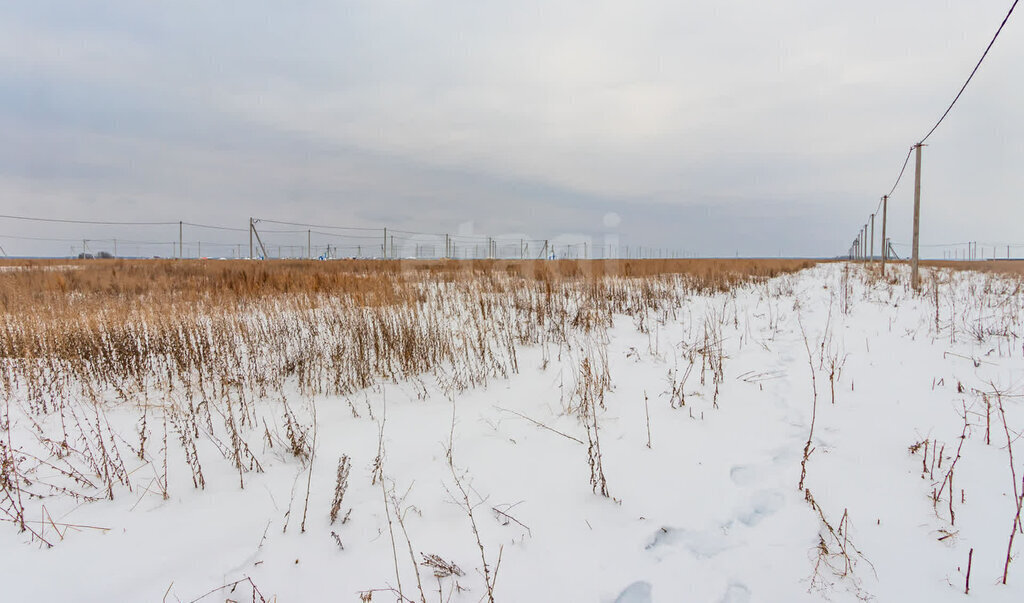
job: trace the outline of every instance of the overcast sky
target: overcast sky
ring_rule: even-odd
[[[909,146],[924,136],[955,95],[1010,6],[1010,0],[870,0],[829,4],[816,0],[740,1],[459,1],[325,0],[206,2],[0,0],[0,213],[57,218],[201,222],[246,228],[249,216],[324,224],[439,232],[520,233],[540,239],[581,232],[599,242],[611,232],[622,244],[667,247],[705,255],[836,255],[843,252],[895,179]],[[961,101],[924,149],[922,243],[973,241],[1024,244],[1024,68],[1024,15],[1014,15]],[[0,220],[0,243],[9,254],[68,254],[71,243],[28,241],[21,237],[177,240],[177,228],[60,226]],[[890,203],[890,237],[899,244],[911,240],[912,168]],[[185,239],[242,243],[247,234],[188,229]],[[305,237],[269,234],[271,242],[305,244]]]

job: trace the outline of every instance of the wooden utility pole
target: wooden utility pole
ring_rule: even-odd
[[[307,259],[311,259],[312,255],[311,254],[311,230],[307,230]]]
[[[888,195],[884,195],[882,199],[883,210],[882,223],[882,239],[881,262],[881,271],[883,278],[885,275],[885,265],[888,253],[886,233],[887,211],[887,203]]]
[[[875,214],[871,214],[870,219],[871,224],[870,241],[870,253],[869,257],[871,262],[873,263],[874,257],[874,238],[875,228],[874,224],[875,218]]]
[[[914,147],[916,151],[915,166],[914,208],[913,219],[912,254],[911,263],[911,285],[916,290],[920,288],[919,265],[919,233],[921,182],[921,150],[923,144],[919,143]]]
[[[252,235],[255,234],[256,240],[260,247],[262,254],[262,259],[267,259],[268,255],[265,247],[258,233],[255,229],[254,220],[250,219],[250,247],[251,245]]]
[[[179,220],[179,236],[178,251],[179,259],[183,258],[182,234],[183,232],[183,222]]]
[[[383,237],[382,254],[384,259],[387,259],[388,255],[387,250],[387,245],[388,241],[387,234],[387,230],[384,226],[383,233]]]

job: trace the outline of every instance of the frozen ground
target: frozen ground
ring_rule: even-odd
[[[291,401],[297,424],[308,424],[312,461],[290,453],[278,400],[257,401],[271,423],[246,439],[264,472],[242,471],[219,455],[203,453],[204,490],[196,489],[175,437],[150,424],[149,458],[124,458],[132,491],[88,504],[48,498],[25,503],[51,549],[6,522],[0,532],[1,598],[9,601],[380,600],[397,598],[455,601],[507,601],[848,601],[1024,600],[1023,534],[1002,585],[1007,549],[1024,484],[1024,443],[1008,450],[1023,425],[1024,356],[1019,281],[974,273],[927,273],[921,295],[911,294],[905,272],[887,282],[872,277],[861,267],[832,264],[712,296],[695,296],[677,310],[636,318],[620,317],[609,331],[574,332],[569,345],[518,349],[518,373],[448,398],[437,377],[383,384],[354,396]],[[138,439],[138,412],[114,406],[106,411],[107,430],[127,443]],[[333,525],[330,516],[341,456],[349,459],[347,485]],[[161,449],[168,449],[167,500],[161,494]],[[458,567],[444,570],[422,565],[428,554]],[[972,550],[970,594],[965,596],[967,564]],[[587,444],[597,433],[600,451]],[[203,440],[207,452],[222,444]]]

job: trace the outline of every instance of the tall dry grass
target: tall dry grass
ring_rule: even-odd
[[[686,291],[724,291],[737,284],[807,267],[811,262],[779,260],[707,260],[387,262],[363,261],[315,262],[119,261],[31,262],[0,272],[0,302],[4,310],[0,327],[0,391],[10,396],[19,384],[27,387],[34,404],[44,411],[74,383],[99,392],[112,388],[120,395],[193,384],[219,389],[227,382],[246,391],[276,391],[293,376],[306,393],[347,393],[370,384],[374,378],[395,378],[428,371],[442,362],[457,363],[467,346],[474,356],[487,360],[488,339],[501,338],[500,348],[512,351],[515,344],[538,343],[543,329],[585,326],[616,313],[630,314],[669,301]]]
[[[157,468],[154,489],[168,495],[168,455],[183,456],[193,488],[205,487],[204,458],[217,453],[236,471],[242,488],[248,472],[263,470],[253,450],[261,440],[307,462],[309,419],[288,403],[288,396],[349,395],[378,383],[431,375],[445,393],[454,393],[518,371],[517,348],[522,345],[565,346],[572,333],[610,326],[614,314],[637,316],[681,307],[693,293],[716,291],[808,267],[812,262],[776,260],[478,261],[371,261],[293,262],[100,260],[71,262],[14,262],[0,265],[0,396],[0,517],[27,531],[25,501],[59,495],[82,499],[109,498],[130,486],[124,459],[135,456]],[[113,407],[135,409],[138,415],[135,438],[110,425],[106,412]],[[270,418],[256,404],[267,398],[280,401]]]

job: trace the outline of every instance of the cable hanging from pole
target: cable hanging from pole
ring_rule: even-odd
[[[31,221],[57,223],[79,224],[102,225],[131,225],[135,226],[146,225],[176,225],[180,223],[176,221],[172,222],[144,222],[122,221],[104,221],[45,218],[0,214],[0,218],[7,219]]]
[[[1000,34],[1017,5],[1020,0],[1014,0],[1008,12],[972,71],[955,97],[946,110],[935,124],[918,144],[924,144],[927,139],[931,136],[947,116],[959,99],[978,70]]]
[[[339,226],[335,226],[319,224],[297,223],[295,222],[281,221],[263,218],[254,218],[254,222],[265,222],[275,224],[306,227],[309,228],[322,228],[336,230],[378,231],[382,228],[357,227]]]
[[[961,97],[977,72],[998,38],[1020,0],[1014,0],[1004,18],[976,64],[952,101],[937,121],[920,141],[909,149],[896,180],[886,197],[891,197],[901,181],[914,150],[922,146],[945,120]],[[878,213],[877,207],[874,213]]]
[[[887,196],[892,197],[905,172],[906,167],[913,152],[914,147],[912,146],[908,151],[898,176]]]

